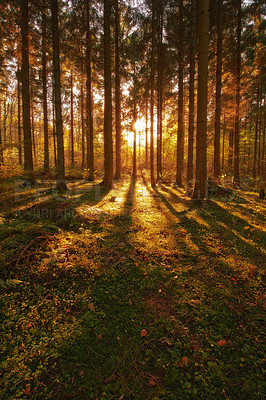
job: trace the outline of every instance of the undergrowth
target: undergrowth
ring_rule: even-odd
[[[256,200],[252,193],[237,192],[246,202],[218,199],[199,206],[190,203],[182,192],[171,186],[158,186],[155,194],[144,182],[117,184],[112,192],[104,192],[97,202],[91,192],[59,202],[51,199],[33,205],[23,201],[3,213],[0,226],[1,248],[0,258],[1,326],[1,398],[14,400],[27,399],[65,399],[70,398],[96,400],[126,399],[130,400],[223,399],[263,399],[265,394],[263,375],[264,350],[263,343],[264,310],[263,271],[265,255],[264,203]],[[18,213],[16,208],[22,204],[24,208]]]

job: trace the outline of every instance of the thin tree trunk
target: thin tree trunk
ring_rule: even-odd
[[[0,98],[0,166],[4,164],[3,145],[2,136],[2,102]]]
[[[87,0],[86,5],[87,24],[86,39],[86,73],[87,77],[86,86],[86,114],[87,146],[87,167],[89,171],[89,175],[88,180],[93,182],[94,178],[94,152],[93,139],[94,135],[93,130],[93,104],[92,93],[91,70],[91,43],[90,20],[90,0]]]
[[[36,151],[35,134],[35,127],[34,112],[33,97],[33,93],[31,90],[31,122],[32,142],[33,152],[34,158],[35,163],[36,161]]]
[[[112,104],[111,81],[111,52],[110,29],[111,5],[111,0],[104,0],[104,183],[107,188],[111,188],[113,185],[113,152],[112,129]]]
[[[84,97],[83,86],[83,82],[81,79],[80,101],[81,107],[81,123],[82,141],[82,163],[81,167],[83,171],[85,168],[85,134],[84,115]]]
[[[265,172],[266,174],[265,165],[266,167],[265,160],[265,121],[265,106],[263,109],[263,115],[262,138],[262,172],[262,176],[265,180]],[[265,104],[265,93],[264,96],[264,100],[263,104]]]
[[[20,74],[21,72],[19,68],[19,64],[18,63],[17,76],[17,105],[18,123],[18,145],[19,161],[19,165],[22,165],[23,161],[22,160],[22,144],[21,125],[21,91],[20,78]]]
[[[73,71],[71,68],[71,97],[70,101],[71,105],[71,111],[70,132],[71,150],[71,166],[73,169],[75,165],[74,158],[74,110],[73,97],[74,99],[73,92]]]
[[[10,145],[12,148],[13,142],[13,106],[12,99],[11,97],[10,106],[10,114],[9,129]]]
[[[195,58],[196,26],[196,0],[191,0],[191,33],[189,53],[190,55],[189,87],[189,116],[188,139],[188,153],[187,176],[187,184],[193,180],[193,156],[194,134],[194,130],[195,108],[194,104],[195,102],[194,98],[195,96],[194,90],[195,84],[194,82],[195,78]]]
[[[258,170],[258,176],[261,176],[261,149],[262,145],[261,141],[262,137],[262,92],[260,98],[259,110],[259,114],[258,129],[258,164],[257,162]]]
[[[240,103],[240,85],[241,63],[241,0],[238,0],[237,3],[237,54],[236,77],[236,87],[235,110],[235,119],[234,142],[234,177],[233,179],[234,185],[238,186],[240,185],[239,164],[239,151],[240,129],[239,127],[240,123],[240,117],[239,113]]]
[[[54,88],[54,84],[53,82],[52,93],[52,114],[53,134],[53,140],[54,158],[54,165],[57,171],[57,153],[56,138],[57,140],[56,132],[55,115],[55,99]]]
[[[234,136],[234,130],[231,128],[230,127],[229,134],[229,140],[228,157],[228,166],[230,173],[232,172],[233,160],[233,154]]]
[[[150,169],[151,185],[153,189],[155,187],[154,166],[154,86],[155,64],[154,56],[155,44],[155,6],[153,2],[152,5],[152,36],[151,57],[151,65],[150,78],[151,82],[150,103]]]
[[[221,97],[222,75],[222,52],[223,30],[223,0],[217,0],[217,35],[216,66],[216,97],[215,120],[215,125],[214,148],[214,179],[219,181],[220,175],[220,133],[221,125],[220,121],[221,117]]]
[[[115,10],[115,117],[116,139],[116,167],[115,178],[120,180],[121,174],[121,100],[120,77],[120,35],[121,37],[120,30],[120,18],[118,0],[115,0],[114,6]]]
[[[46,5],[46,0],[43,0],[42,3],[42,77],[43,99],[43,119],[44,141],[44,171],[49,172],[49,143],[48,122],[47,98],[47,43],[46,45],[47,37],[47,28]]]
[[[223,124],[223,129],[222,146],[222,169],[224,172],[224,168],[225,154],[225,144],[226,128],[226,124],[225,115],[224,113]]]
[[[29,74],[29,53],[28,30],[28,23],[29,19],[28,10],[28,0],[21,0],[21,9],[22,13],[21,24],[22,46],[22,88],[23,122],[24,144],[24,169],[30,180],[33,181],[34,179],[34,172],[32,152],[31,122],[30,117],[30,97]]]
[[[159,181],[162,177],[162,121],[163,99],[163,42],[162,44],[163,36],[163,10],[162,5],[160,0],[158,6],[158,67],[157,90],[157,180]]]
[[[145,164],[146,170],[148,167],[148,93],[146,93],[145,110]]]
[[[178,72],[178,127],[177,150],[177,165],[176,182],[178,185],[182,185],[183,162],[184,156],[184,101],[183,97],[184,97],[183,85],[184,65],[184,36],[183,5],[183,0],[179,0],[179,36],[178,43],[179,41],[178,48],[178,65],[179,63]]]
[[[53,52],[53,63],[54,83],[55,105],[55,121],[56,125],[57,145],[57,190],[60,192],[65,192],[67,188],[65,180],[65,172],[64,151],[63,128],[62,114],[61,97],[60,65],[59,39],[58,16],[58,5],[57,0],[51,0],[52,24],[52,30]]]
[[[196,152],[196,177],[194,191],[192,197],[198,200],[208,198],[207,167],[207,110],[208,88],[208,48],[209,26],[209,0],[199,0],[199,43],[198,66],[198,88],[197,111],[197,129]]]
[[[253,178],[255,179],[257,175],[257,157],[258,139],[258,127],[259,109],[260,90],[260,86],[258,83],[257,94],[257,103],[256,112],[255,129],[254,148],[254,155],[253,174]]]
[[[137,118],[136,98],[136,78],[135,65],[134,67],[134,78],[133,99],[133,131],[134,135],[133,146],[133,179],[137,178],[136,177],[137,172],[136,159],[136,150],[137,152],[136,145],[136,128],[135,126]]]

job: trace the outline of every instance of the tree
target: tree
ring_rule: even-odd
[[[90,0],[86,0],[86,15],[87,19],[86,24],[87,24],[86,37],[86,78],[87,76],[86,85],[86,127],[87,135],[86,133],[87,141],[87,167],[89,170],[89,175],[88,180],[93,182],[94,178],[94,150],[93,141],[94,137],[93,128],[93,102],[92,93],[91,70],[91,41],[90,18]]]
[[[183,0],[179,0],[179,23],[178,46],[178,127],[177,150],[177,164],[176,183],[181,186],[182,182],[183,162],[184,154],[184,102],[183,98],[184,94],[183,86],[184,64],[184,46],[183,39],[184,35],[183,28],[184,30],[183,15]]]
[[[195,69],[195,53],[196,31],[196,0],[192,0],[191,3],[191,12],[190,10],[191,15],[190,20],[191,18],[191,31],[189,51],[189,62],[190,66],[189,71],[189,115],[188,138],[188,153],[187,174],[187,183],[191,182],[193,178],[193,155],[194,133],[194,126],[195,112],[194,99],[195,95],[194,91]]]
[[[218,180],[220,176],[220,137],[221,125],[220,121],[221,117],[221,96],[222,74],[222,40],[223,40],[222,36],[223,30],[222,32],[223,16],[223,0],[217,0],[217,38],[216,61],[216,89],[215,96],[216,100],[215,117],[215,125],[214,148],[214,179]]]
[[[60,64],[59,39],[58,16],[58,5],[57,0],[51,0],[52,26],[52,31],[53,53],[53,64],[54,86],[55,108],[55,119],[57,142],[57,183],[56,187],[59,192],[63,192],[67,190],[65,179],[65,171],[64,152],[63,129],[62,115],[61,96]]]
[[[43,98],[43,118],[44,140],[44,171],[47,172],[49,171],[49,144],[48,123],[47,100],[47,46],[46,42],[47,40],[46,35],[47,37],[47,28],[46,5],[46,0],[43,0],[42,5],[42,76]]]
[[[115,120],[116,142],[116,167],[115,178],[120,180],[121,172],[121,99],[120,76],[120,42],[121,38],[120,27],[120,17],[118,0],[115,0],[114,4],[115,14]]]
[[[155,61],[154,57],[155,47],[155,9],[154,2],[152,2],[152,32],[151,55],[151,59],[150,63],[151,67],[150,72],[150,168],[151,186],[155,188],[154,166],[154,88],[155,66]]]
[[[197,125],[196,148],[196,176],[194,190],[192,196],[193,199],[201,200],[208,197],[207,168],[207,109],[208,87],[208,47],[209,25],[209,0],[199,0],[199,42],[198,65],[198,84],[197,107]]]
[[[236,58],[237,56],[236,65],[236,84],[235,107],[235,118],[234,141],[234,176],[233,181],[235,186],[240,186],[239,165],[239,136],[240,114],[240,109],[239,111],[240,103],[240,85],[241,63],[241,0],[237,0],[237,39]]]
[[[113,152],[112,129],[112,105],[111,82],[111,51],[110,28],[111,6],[111,0],[104,0],[104,183],[107,188],[112,188],[113,182]]]
[[[28,10],[28,0],[21,0],[21,25],[22,47],[22,105],[23,123],[24,145],[24,169],[30,181],[33,182],[34,180],[34,172],[32,152],[31,122],[30,113],[30,97],[29,74],[29,56],[28,23],[29,19]]]

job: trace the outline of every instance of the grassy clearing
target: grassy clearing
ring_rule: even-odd
[[[260,201],[254,192],[240,191],[233,197],[223,199],[218,198],[199,206],[190,202],[183,191],[169,185],[159,185],[154,192],[144,178],[133,182],[117,183],[112,191],[105,191],[98,185],[75,182],[69,185],[70,191],[67,196],[59,198],[47,187],[38,188],[38,194],[26,189],[15,196],[11,180],[1,197],[1,221],[0,225],[1,247],[0,259],[1,323],[1,399],[66,399],[70,398],[95,400],[128,399],[134,400],[153,399],[263,399],[265,394],[263,371],[265,352],[263,345],[263,331],[265,295],[263,289],[265,254],[265,202]]]

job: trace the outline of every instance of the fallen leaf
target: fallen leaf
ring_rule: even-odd
[[[26,396],[29,396],[30,394],[30,385],[26,385],[25,389],[23,391]]]
[[[25,349],[25,344],[24,346],[23,342],[19,348],[20,351],[24,351]]]
[[[200,304],[200,300],[196,299],[192,300],[188,303],[191,304],[189,305],[196,306]]]
[[[145,337],[147,334],[147,332],[144,328],[141,332],[141,337]]]
[[[102,334],[99,334],[98,339],[101,340],[102,340]]]
[[[246,230],[251,228],[249,226],[245,226],[244,229]]]
[[[157,385],[157,381],[153,379],[150,379],[149,382],[150,385],[153,386]]]
[[[164,344],[166,343],[168,346],[173,346],[173,343],[172,342],[169,338],[165,338],[161,340],[161,343]]]
[[[95,307],[93,303],[90,303],[89,302],[88,307],[91,311],[95,311]]]
[[[224,347],[226,345],[226,341],[223,339],[221,340],[219,340],[217,344],[222,347]]]
[[[184,356],[182,359],[182,364],[187,366],[189,364],[189,360],[188,357]]]

